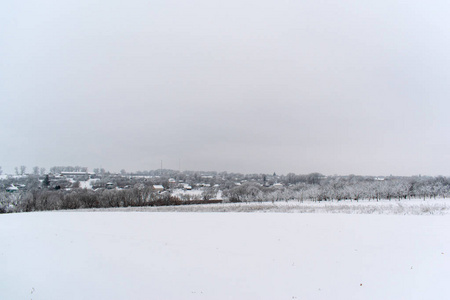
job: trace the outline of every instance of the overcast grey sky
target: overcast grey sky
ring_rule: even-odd
[[[26,165],[30,171],[33,166],[78,165],[117,171],[123,168],[129,171],[159,169],[161,159],[165,168],[186,170],[208,170],[251,173],[304,173],[382,175],[450,175],[450,1],[359,1],[207,0],[173,1],[115,0],[21,1],[5,0],[0,5],[0,164],[5,172],[12,173],[15,166]]]

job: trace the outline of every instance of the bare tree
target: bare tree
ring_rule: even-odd
[[[39,175],[39,168],[40,167],[37,166],[33,167],[33,175],[37,175],[35,176]]]
[[[72,188],[80,188],[80,181],[76,181],[72,184]]]
[[[42,183],[44,187],[49,187],[50,183],[49,175],[46,175]]]
[[[46,171],[46,168],[42,168],[44,167],[40,168],[40,175],[44,175]]]
[[[24,175],[26,171],[26,166],[22,165],[20,167],[20,175]]]

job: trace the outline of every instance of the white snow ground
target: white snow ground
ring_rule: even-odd
[[[173,197],[174,196],[181,197],[185,195],[185,196],[189,196],[194,197],[192,196],[200,197],[203,192],[203,190],[199,189],[188,190],[176,189],[172,192]]]
[[[133,211],[146,212],[277,212],[300,213],[334,213],[357,214],[396,214],[405,215],[448,214],[450,209],[450,200],[441,198],[437,199],[428,199],[425,201],[421,199],[401,200],[403,201],[391,200],[370,201],[366,200],[354,201],[347,200],[337,201],[305,201],[301,202],[296,200],[272,202],[227,203],[172,206],[165,206],[151,207],[153,206],[139,207],[104,208],[96,209],[85,209],[81,211],[120,211],[129,212]]]
[[[0,299],[277,299],[450,299],[450,215],[431,215],[411,216],[399,215],[246,213],[94,212],[43,212],[0,215]]]

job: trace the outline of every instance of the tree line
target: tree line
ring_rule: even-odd
[[[334,176],[330,177],[317,179],[305,178],[292,184],[288,184],[289,180],[285,178],[285,185],[281,187],[265,187],[257,183],[249,182],[223,190],[230,201],[235,202],[266,201],[282,201],[293,200],[302,201],[306,200],[319,201],[334,201],[349,200],[358,201],[363,199],[378,201],[384,199],[391,200],[395,199],[430,198],[447,198],[450,192],[450,180],[442,176],[436,177],[396,177],[379,180],[372,178],[353,176]]]
[[[168,193],[161,194],[154,191],[152,187],[148,186],[138,186],[124,190],[113,190],[103,189],[99,191],[84,189],[75,189],[70,191],[64,190],[34,189],[30,191],[23,191],[16,193],[10,193],[4,192],[0,193],[0,213],[41,211],[50,210],[76,209],[87,208],[104,208],[119,207],[142,206],[153,206],[176,205],[182,204],[179,198],[173,197]]]
[[[101,174],[95,175],[96,181],[92,185],[93,189],[80,188],[80,181],[50,182],[48,175],[31,175],[24,177],[0,180],[0,213],[66,209],[172,205],[219,202],[288,201],[341,201],[346,200],[359,201],[365,199],[371,201],[420,198],[447,198],[450,192],[450,179],[442,176],[432,177],[424,176],[398,177],[392,176],[380,178],[372,176],[324,176],[319,173],[300,175],[291,173],[286,175],[266,174],[250,174],[206,172],[159,170],[139,173],[155,177],[141,177],[128,174],[124,171],[119,174],[112,174],[103,170]],[[190,185],[203,191],[195,195],[174,193],[174,189],[180,189],[179,182]],[[14,193],[6,193],[6,188],[12,185],[23,187]],[[162,184],[166,190],[162,193],[153,190],[153,184]],[[77,167],[72,168],[60,167],[57,171],[73,171],[86,169]],[[111,190],[106,187],[107,183],[112,183],[117,187]]]

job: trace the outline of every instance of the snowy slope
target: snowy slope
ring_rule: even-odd
[[[448,214],[450,209],[450,200],[441,198],[437,199],[428,199],[424,201],[420,199],[404,200],[400,201],[396,200],[390,200],[370,201],[366,200],[354,201],[347,200],[337,201],[305,201],[301,202],[296,200],[271,202],[224,203],[189,205],[159,206],[129,207],[92,209],[82,209],[82,211],[108,211],[139,212],[253,212],[314,213],[334,213],[357,214],[388,214],[411,215],[437,215]]]
[[[341,214],[219,213],[81,212],[70,212],[47,212],[0,215],[0,252],[2,263],[0,270],[0,299],[268,299],[450,299],[450,216],[348,215]]]

